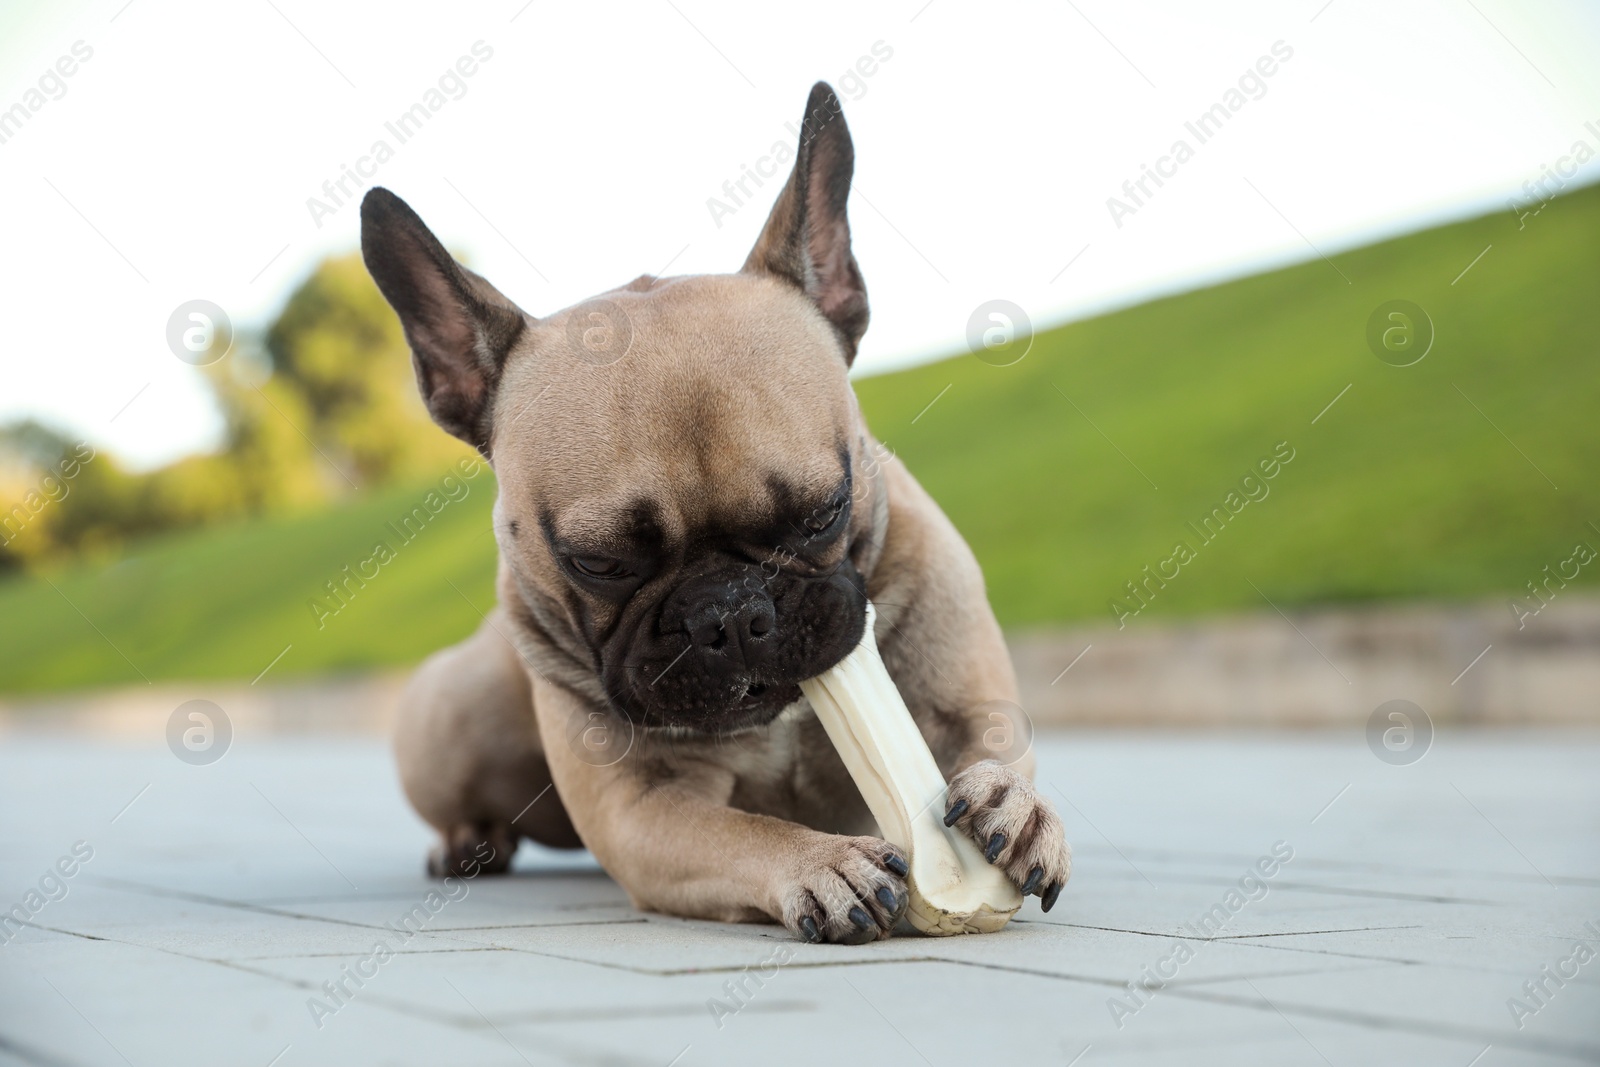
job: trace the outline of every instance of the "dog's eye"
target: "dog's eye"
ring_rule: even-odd
[[[627,576],[627,572],[619,561],[601,557],[570,557],[569,562],[574,569],[588,577],[600,579],[613,579]]]
[[[841,500],[832,504],[828,510],[813,514],[803,523],[807,531],[812,534],[821,534],[826,532],[834,526],[844,511],[845,502]]]

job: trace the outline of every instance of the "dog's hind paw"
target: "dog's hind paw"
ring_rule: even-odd
[[[1011,767],[987,759],[965,769],[950,782],[944,823],[967,833],[990,862],[1003,869],[1024,894],[1038,894],[1043,910],[1050,911],[1071,873],[1071,851],[1065,837],[1063,824],[1050,802],[1038,792],[1031,781]]]
[[[428,854],[426,862],[427,875],[437,878],[451,875],[464,878],[474,878],[481,874],[501,874],[509,870],[518,839],[507,827],[480,825],[459,825],[452,828]]]

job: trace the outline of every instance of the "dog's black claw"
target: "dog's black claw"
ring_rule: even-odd
[[[893,890],[887,886],[877,888],[875,895],[878,901],[889,914],[894,914],[898,906],[899,902]]]
[[[1063,887],[1062,883],[1057,882],[1051,884],[1047,890],[1041,895],[1041,909],[1045,912],[1049,912],[1056,902]]]
[[[985,853],[986,860],[991,863],[995,862],[1005,844],[1005,834],[996,831],[989,840]]]
[[[886,868],[900,877],[906,877],[909,873],[909,867],[905,859],[896,853],[890,853],[883,861]]]
[[[873,925],[873,921],[871,917],[865,910],[858,906],[852,906],[848,912],[848,916],[857,929],[864,930]]]
[[[968,810],[969,804],[968,800],[964,798],[959,800],[949,808],[944,817],[943,824],[947,827],[953,826],[958,819]]]
[[[799,921],[800,928],[807,941],[818,944],[822,939],[815,920],[810,916],[802,916]]]
[[[1043,869],[1039,866],[1035,866],[1031,871],[1027,879],[1020,889],[1020,892],[1025,896],[1032,894],[1038,887],[1043,878]]]

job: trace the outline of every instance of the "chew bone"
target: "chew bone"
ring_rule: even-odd
[[[908,919],[918,930],[931,935],[993,932],[1003,927],[1022,904],[1021,894],[1003,872],[989,863],[965,833],[943,826],[947,787],[935,761],[879,655],[873,631],[874,611],[869,603],[865,633],[859,646],[832,669],[800,685],[859,789],[886,840],[907,852],[910,862]]]

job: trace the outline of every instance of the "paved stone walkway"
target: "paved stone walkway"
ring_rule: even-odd
[[[1422,761],[1399,767],[1378,761],[1360,736],[1210,737],[1103,735],[1040,739],[1040,782],[1060,804],[1077,855],[1075,877],[1049,917],[1030,904],[1003,934],[942,940],[907,937],[859,948],[796,945],[777,927],[720,925],[638,914],[591,860],[523,848],[512,876],[440,887],[420,875],[427,834],[401,798],[385,746],[375,739],[237,738],[220,763],[191,767],[163,748],[19,736],[0,749],[0,906],[34,914],[0,949],[0,1065],[38,1065],[581,1064],[1152,1064],[1399,1064],[1453,1067],[1600,1062],[1600,870],[1600,734],[1443,733]]]

